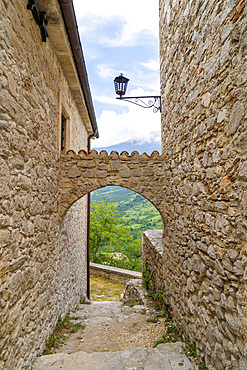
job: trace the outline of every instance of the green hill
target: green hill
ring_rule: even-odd
[[[97,201],[104,200],[108,203],[114,203],[117,207],[118,212],[121,217],[125,218],[128,223],[125,224],[129,226],[134,239],[141,239],[141,235],[145,230],[156,229],[162,229],[162,221],[161,217],[159,213],[153,205],[147,200],[138,194],[130,190],[120,187],[113,186],[109,187],[106,187],[95,191],[91,193],[91,201]]]

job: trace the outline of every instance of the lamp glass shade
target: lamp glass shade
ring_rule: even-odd
[[[129,79],[123,76],[123,74],[120,74],[119,76],[114,79],[114,81],[115,91],[118,96],[119,94],[121,98],[122,95],[125,95]]]

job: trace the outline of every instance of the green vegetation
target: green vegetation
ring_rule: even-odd
[[[141,271],[141,246],[139,240],[134,240],[132,235],[131,235],[129,227],[125,225],[126,221],[122,218],[120,216],[115,205],[102,200],[98,203],[94,200],[91,207],[90,238],[90,260],[97,263],[106,264],[117,267],[134,270]]]
[[[169,316],[167,312],[162,312],[157,314],[156,313],[155,317],[160,318],[167,318]]]
[[[162,220],[160,214],[150,202],[136,193],[127,189],[119,187],[108,187],[92,192],[91,197],[90,248],[90,260],[94,262],[142,272],[142,253],[141,249],[142,243],[142,234],[145,230],[152,229],[162,229]],[[117,256],[116,253],[123,254]]]
[[[56,345],[56,342],[58,338],[57,336],[53,335],[49,335],[49,337],[47,343],[47,347],[49,348],[54,347],[55,349]]]
[[[205,363],[201,363],[198,365],[198,369],[201,370],[208,370],[208,366],[207,368]]]
[[[146,320],[147,322],[156,323],[159,321],[158,317],[152,317],[154,318],[149,318]]]
[[[136,304],[137,303],[133,300],[131,300],[124,303],[124,304],[130,307],[134,307]]]
[[[181,336],[178,329],[172,325],[168,325],[165,334],[163,334],[162,339],[156,341],[153,346],[155,349],[159,344],[163,343],[167,343],[176,342],[181,340]]]
[[[46,348],[43,354],[45,355],[50,354],[54,352],[54,349],[61,347],[67,339],[68,335],[72,333],[77,333],[80,329],[84,329],[85,327],[86,326],[80,323],[74,323],[70,321],[73,320],[78,320],[78,317],[73,317],[67,316],[70,314],[67,314],[63,319],[59,315],[58,321],[53,333],[50,335],[46,344]]]
[[[186,353],[188,356],[192,356],[197,357],[197,354],[196,347],[195,343],[192,343],[188,337],[186,340],[185,338],[185,345],[183,345],[183,348]]]
[[[185,340],[185,344],[183,345],[183,349],[185,352],[187,356],[191,357],[196,361],[198,365],[198,369],[201,370],[208,370],[205,363],[204,362],[200,362],[199,364],[198,356],[195,343],[190,341],[190,339],[188,338],[186,339]]]
[[[168,314],[165,312],[161,312],[159,313],[158,313],[153,317],[146,320],[147,322],[156,323],[159,321],[159,318],[168,318]]]
[[[91,227],[90,232],[90,256],[92,261],[95,262],[99,253],[106,252],[110,252],[112,247],[119,247],[132,240],[128,229],[126,226],[123,226],[124,220],[120,218],[116,210],[118,208],[113,204],[107,203],[103,200],[99,202],[93,201],[91,206],[90,223]]]
[[[141,238],[141,234],[146,230],[153,229],[163,229],[161,216],[154,206],[147,200],[138,194],[125,188],[111,186],[113,187],[106,187],[98,190],[91,193],[91,202],[96,201],[97,203],[104,199],[108,203],[114,203],[121,218],[124,218],[126,222],[126,226],[130,227],[131,234],[135,240]]]

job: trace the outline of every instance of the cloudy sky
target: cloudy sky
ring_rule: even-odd
[[[122,1],[116,0],[89,0],[85,1],[79,0],[73,0],[89,79],[100,135],[100,139],[92,141],[93,148],[108,146],[129,140],[148,141],[152,138],[160,139],[160,113],[153,113],[152,109],[144,109],[129,103],[116,100],[113,83],[114,78],[121,73],[130,79],[127,94],[129,96],[160,95],[159,69],[158,12],[158,0],[126,0]]]

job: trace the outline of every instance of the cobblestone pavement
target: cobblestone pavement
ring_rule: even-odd
[[[77,333],[71,334],[66,343],[62,348],[56,349],[54,354],[38,357],[32,368],[34,370],[58,369],[75,370],[105,370],[109,369],[118,370],[156,370],[160,369],[171,370],[183,370],[194,369],[193,365],[183,353],[181,342],[161,344],[154,348],[152,346],[156,339],[160,339],[164,331],[165,318],[160,318],[157,323],[151,323],[146,321],[152,314],[142,306],[128,307],[119,302],[94,302],[90,305],[79,305],[77,310],[70,314],[77,317],[76,321],[85,324],[85,328]]]

